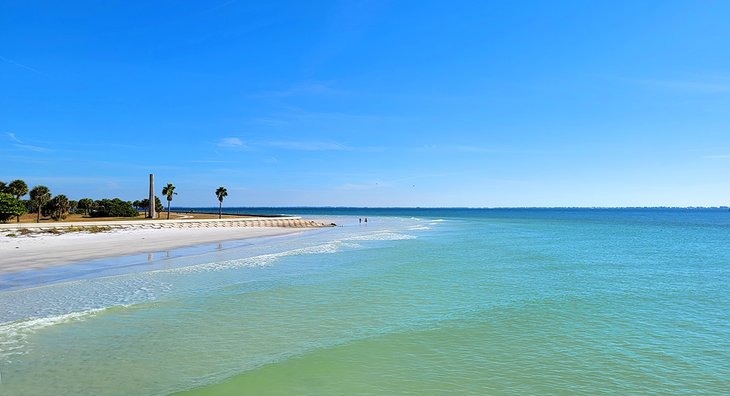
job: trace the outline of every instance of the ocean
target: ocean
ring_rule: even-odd
[[[730,212],[726,209],[477,209],[239,208],[227,212],[295,214],[336,223],[337,227],[308,231],[298,235],[231,242],[79,263],[61,268],[0,276],[0,395],[240,395],[270,395],[611,394],[730,395]]]

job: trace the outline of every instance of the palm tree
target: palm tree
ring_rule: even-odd
[[[168,203],[167,213],[167,217],[168,221],[170,217],[170,204],[173,198],[173,194],[174,195],[178,194],[175,191],[174,193],[175,187],[172,183],[168,183],[163,189],[161,194],[166,195]]]
[[[50,211],[50,215],[53,220],[57,221],[65,219],[70,207],[70,203],[68,199],[65,195],[58,195],[49,201]]]
[[[222,203],[224,198],[228,196],[227,190],[226,188],[221,186],[215,192],[216,195],[219,201],[219,219],[223,218],[222,217]]]
[[[94,200],[93,200],[89,198],[83,198],[78,201],[77,207],[80,209],[84,210],[84,215],[89,215],[91,210],[94,208]]]
[[[7,192],[16,197],[16,199],[20,200],[20,198],[28,193],[29,189],[26,183],[22,180],[18,179],[11,182],[6,188]],[[17,217],[17,222],[20,222],[20,214]]]
[[[50,200],[51,194],[49,188],[43,185],[39,185],[34,187],[30,192],[30,197],[32,205],[37,209],[37,218],[36,222],[39,223],[40,221],[41,210],[44,205]]]

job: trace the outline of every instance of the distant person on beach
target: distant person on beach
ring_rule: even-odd
[[[366,219],[365,217],[364,222],[367,226],[368,221],[367,217]]]
[[[359,223],[362,224],[362,218],[359,218]]]

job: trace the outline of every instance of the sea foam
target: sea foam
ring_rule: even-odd
[[[32,333],[45,328],[61,324],[82,321],[93,317],[109,308],[96,308],[78,312],[73,312],[61,315],[45,317],[34,317],[7,323],[0,324],[0,358],[9,364],[13,356],[23,355],[28,352],[26,347],[28,343],[27,339]]]
[[[411,235],[388,231],[381,231],[370,234],[360,235],[350,237],[345,240],[358,241],[385,241],[406,240],[415,239],[418,237]]]
[[[283,257],[300,255],[317,254],[331,254],[336,253],[344,249],[351,249],[358,248],[359,245],[336,240],[328,243],[295,249],[282,252],[261,255],[250,257],[220,261],[169,269],[159,270],[153,272],[176,273],[194,273],[226,270],[235,268],[252,267],[262,267],[272,265]]]

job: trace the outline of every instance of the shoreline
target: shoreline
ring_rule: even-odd
[[[299,233],[308,230],[326,227],[324,224],[298,218],[290,217],[276,220],[268,219],[180,220],[146,221],[141,224],[128,223],[122,224],[115,222],[86,224],[70,223],[36,226],[13,227],[6,225],[0,229],[0,276],[31,270],[41,270],[90,260],[156,252],[172,249],[227,241],[276,236]],[[91,233],[82,231],[57,234],[51,231],[66,228],[74,230],[85,226],[110,227],[110,231]],[[31,235],[11,237],[5,236],[14,229],[38,228],[38,232]]]

